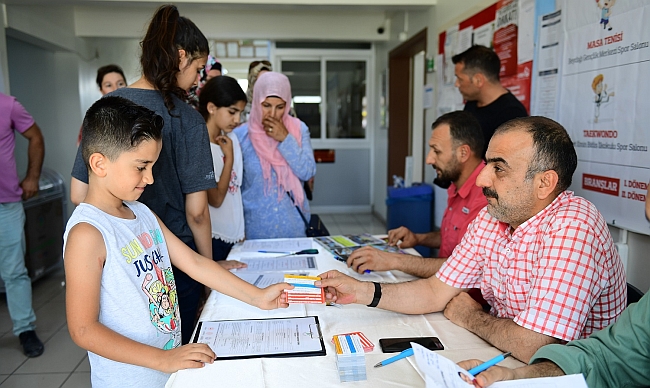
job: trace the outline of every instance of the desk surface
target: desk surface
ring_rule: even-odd
[[[470,332],[448,321],[441,312],[421,315],[407,315],[359,305],[348,305],[337,307],[321,305],[295,304],[286,309],[264,311],[212,290],[200,317],[201,321],[305,316],[318,315],[328,355],[323,357],[250,359],[216,361],[200,369],[183,370],[171,375],[166,388],[201,387],[258,387],[271,388],[290,387],[311,388],[340,386],[334,349],[331,339],[334,334],[362,331],[375,346],[373,351],[365,354],[367,375],[366,381],[344,383],[346,387],[425,387],[425,382],[417,370],[413,356],[382,368],[372,368],[375,364],[391,356],[380,352],[379,338],[395,337],[437,336],[446,348],[438,353],[456,362],[467,358],[490,359],[501,352]],[[349,270],[344,263],[337,261],[314,242],[314,248],[319,248],[320,253],[316,255],[318,270],[311,274],[316,275],[331,269],[335,269],[361,280],[385,282],[404,282],[415,278],[399,271],[377,272],[361,275]],[[260,255],[250,252],[242,252],[236,245],[228,259],[235,259]],[[524,364],[512,358],[502,361],[503,366],[516,367]]]

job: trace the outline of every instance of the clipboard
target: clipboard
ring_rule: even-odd
[[[252,358],[325,356],[326,352],[319,321],[317,316],[298,317],[212,321],[199,321],[192,342],[208,344],[217,355],[216,360],[231,360]]]

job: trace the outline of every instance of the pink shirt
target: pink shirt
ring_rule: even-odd
[[[15,143],[15,130],[22,134],[33,125],[34,121],[32,117],[14,97],[0,93],[0,167],[0,203],[16,202],[21,200],[22,189],[20,188],[14,155]]]
[[[458,192],[454,183],[448,189],[448,206],[444,213],[441,224],[441,242],[438,257],[445,258],[449,257],[464,235],[470,222],[474,220],[481,209],[487,205],[487,201],[480,187],[476,186],[476,178],[485,165],[485,162],[481,162],[476,168]]]
[[[626,280],[623,266],[603,217],[589,201],[565,191],[543,210],[528,220],[511,233],[509,226],[495,219],[484,208],[470,225],[462,241],[436,275],[444,283],[457,288],[480,288],[485,299],[492,307],[491,312],[498,317],[513,319],[518,325],[543,334],[567,341],[583,338],[615,322],[626,305]]]

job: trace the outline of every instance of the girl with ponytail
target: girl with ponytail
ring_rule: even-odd
[[[107,95],[124,97],[153,111],[164,118],[162,149],[159,157],[153,168],[154,183],[147,186],[139,200],[150,208],[176,236],[203,256],[212,257],[211,227],[208,206],[207,190],[216,187],[209,140],[205,122],[201,115],[184,101],[186,91],[196,84],[198,72],[205,66],[209,51],[208,40],[192,21],[180,15],[178,9],[172,5],[163,5],[155,11],[141,44],[142,49],[141,58],[142,75],[139,80],[125,88],[117,90]],[[182,322],[182,343],[189,343],[203,287],[177,268],[173,268],[174,272]],[[84,200],[87,191],[88,171],[79,151],[72,171],[71,200],[76,204]]]

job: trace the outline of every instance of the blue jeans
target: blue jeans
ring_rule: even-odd
[[[35,328],[34,323],[36,319],[32,305],[32,296],[31,281],[28,275],[24,260],[26,248],[24,231],[25,215],[22,202],[13,202],[11,203],[0,203],[0,275],[5,285],[8,308],[13,324],[13,333],[17,336],[21,333]]]

